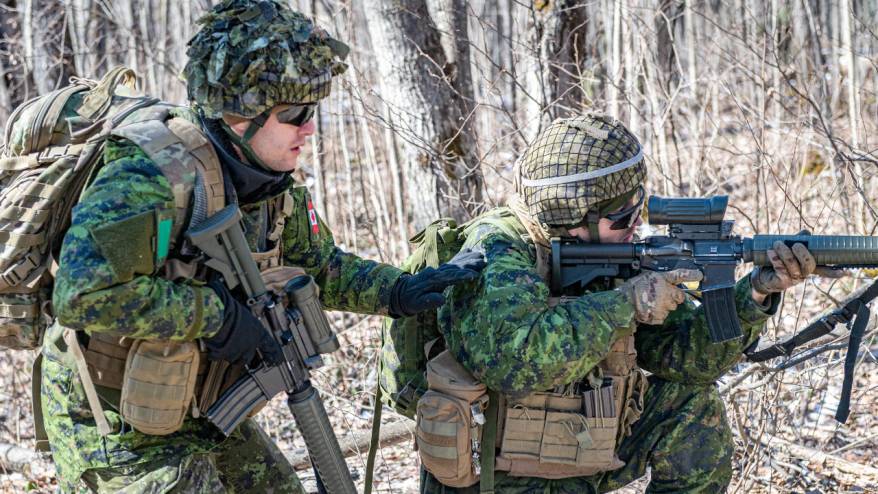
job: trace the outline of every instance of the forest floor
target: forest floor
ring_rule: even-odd
[[[835,423],[826,409],[831,399],[831,388],[839,388],[842,368],[826,359],[822,366],[831,379],[812,376],[808,379],[798,379],[795,371],[787,371],[787,375],[774,375],[768,382],[757,372],[735,386],[733,406],[729,407],[729,415],[735,435],[737,450],[735,457],[735,479],[729,492],[766,493],[807,493],[878,492],[878,478],[873,467],[878,459],[878,403],[873,399],[878,383],[878,367],[870,354],[858,367],[851,418],[846,426]],[[315,380],[341,440],[356,434],[368,434],[372,413],[372,399],[375,382],[375,353],[379,322],[376,318],[357,318],[338,315],[336,328],[349,327],[339,335],[343,350],[327,358],[327,365],[317,373]],[[23,352],[2,352],[0,357],[0,394],[3,398],[0,408],[0,443],[10,443],[31,449],[33,440],[29,399],[29,367],[31,356]],[[400,443],[382,448],[377,461],[375,492],[404,494],[418,491],[418,462],[409,437]],[[304,445],[283,399],[277,398],[256,418],[287,455],[297,457],[305,453]],[[52,492],[56,486],[53,465],[45,458],[39,458],[23,471],[0,473],[0,492]],[[791,416],[798,414],[801,421],[793,427],[774,427],[774,420],[758,420],[761,413],[776,413]],[[362,490],[366,450],[347,460],[358,486]],[[300,474],[309,492],[317,492],[311,471],[305,467]],[[387,424],[408,420],[385,409],[383,423]],[[644,480],[618,492],[628,494],[643,492]],[[814,399],[801,401],[791,395],[810,394]],[[731,383],[742,369],[723,380]]]

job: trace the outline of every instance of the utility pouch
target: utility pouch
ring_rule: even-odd
[[[120,411],[124,419],[140,432],[153,435],[165,435],[173,433],[180,429],[193,400],[200,357],[198,346],[193,342],[183,342],[136,340],[129,351],[126,363],[120,403]]]
[[[486,386],[478,381],[446,350],[427,362],[428,391],[418,400],[416,411],[416,445],[423,466],[443,484],[452,487],[468,487],[478,482],[480,470],[480,445],[488,399]]]
[[[496,461],[496,469],[517,476],[557,479],[590,475],[619,468],[625,465],[615,454],[616,440],[619,423],[617,392],[622,391],[623,379],[617,387],[615,378],[605,379],[599,388],[590,388],[574,394],[544,393],[534,393],[523,398],[508,401],[504,414],[500,452]]]

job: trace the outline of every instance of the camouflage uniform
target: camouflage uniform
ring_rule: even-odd
[[[94,237],[96,228],[116,224],[141,213],[155,211],[159,218],[175,218],[175,195],[181,179],[167,177],[169,163],[156,163],[134,143],[118,137],[108,142],[103,155],[104,164],[73,210],[71,224],[61,247],[53,298],[58,323],[49,330],[44,338],[41,391],[42,411],[62,491],[138,492],[303,492],[291,464],[253,420],[247,420],[227,438],[204,418],[187,418],[178,432],[160,437],[135,431],[118,413],[120,391],[97,386],[112,433],[102,437],[99,433],[74,362],[61,335],[64,326],[86,334],[104,333],[136,339],[189,340],[214,336],[223,324],[223,304],[213,290],[194,280],[171,281],[157,275],[135,275],[117,268]],[[273,0],[226,0],[201,21],[207,26],[225,28],[240,20],[247,29],[232,30],[234,35],[218,41],[209,36],[192,38],[188,71],[190,94],[205,117],[215,119],[224,113],[225,103],[234,106],[232,113],[249,118],[264,113],[277,104],[315,102],[328,94],[331,77],[345,68],[335,58],[342,47],[304,17]],[[270,190],[249,201],[238,192],[247,239],[253,252],[268,252],[273,246],[267,235],[276,218],[269,202],[287,189],[293,197],[293,214],[286,219],[280,239],[283,265],[303,268],[319,284],[321,301],[326,308],[373,314],[387,314],[392,288],[402,273],[396,268],[345,253],[334,244],[332,233],[314,212],[306,188],[293,186],[291,178],[285,174]],[[244,81],[256,89],[235,94],[221,89],[222,80]],[[245,72],[240,60],[258,61],[261,55],[270,62]],[[178,115],[198,123],[196,114],[181,108]],[[316,71],[321,74],[317,82],[309,74]],[[176,224],[175,233],[186,229]],[[211,52],[209,43],[218,43]]]
[[[101,389],[107,417],[115,433],[102,439],[97,431],[78,376],[60,338],[60,329],[57,325],[48,332],[44,349],[42,396],[44,416],[62,490],[73,490],[79,476],[92,487],[106,486],[106,492],[114,491],[115,476],[123,475],[127,484],[138,478],[146,492],[154,482],[174,485],[178,471],[190,474],[184,481],[205,489],[221,479],[226,488],[268,486],[281,490],[285,484],[295,493],[299,488],[290,465],[252,420],[226,440],[206,419],[187,419],[182,430],[169,436],[158,437],[139,433],[123,423],[113,404],[118,405],[118,391]],[[180,339],[209,337],[221,326],[222,304],[210,288],[189,283],[174,283],[158,277],[141,276],[121,281],[89,234],[93,228],[118,221],[143,211],[174,209],[173,192],[159,165],[150,161],[140,149],[124,141],[113,141],[106,146],[105,165],[73,211],[72,224],[63,243],[53,299],[60,324],[75,329],[124,335],[134,338]],[[296,208],[282,231],[283,259],[286,265],[303,267],[321,286],[321,300],[327,308],[365,313],[386,314],[389,292],[401,272],[394,267],[361,259],[338,249],[328,228],[321,220],[316,233],[309,223],[306,202],[310,200],[304,187],[292,188]],[[265,201],[242,207],[250,245],[257,251],[266,250],[261,218],[264,212]],[[192,334],[196,296],[205,297],[202,321]]]
[[[650,465],[653,479],[647,492],[722,493],[731,478],[731,458],[734,450],[730,431],[715,381],[734,366],[745,348],[757,340],[768,317],[775,312],[780,297],[772,296],[763,307],[752,300],[749,276],[737,282],[736,303],[744,338],[715,344],[710,341],[703,309],[691,300],[679,305],[660,326],[638,325],[633,305],[626,294],[596,281],[585,295],[558,305],[549,304],[550,288],[538,269],[539,229],[556,229],[547,215],[565,216],[566,225],[583,216],[568,211],[577,207],[544,193],[525,203],[533,207],[523,216],[536,218],[540,225],[523,225],[520,215],[505,215],[511,228],[501,229],[488,221],[474,228],[463,246],[485,251],[487,265],[478,281],[450,289],[447,302],[438,312],[438,322],[450,352],[488,388],[508,396],[519,396],[582,380],[606,356],[615,340],[629,334],[637,326],[635,337],[638,367],[651,372],[643,413],[633,425],[631,433],[617,447],[618,457],[627,464],[620,469],[591,476],[553,480],[531,477],[513,477],[497,471],[494,492],[509,494],[540,493],[596,493],[617,489],[643,476]],[[577,165],[576,160],[563,158],[570,149],[588,153],[588,146],[574,145],[539,136],[533,145],[551,148],[547,162],[558,166]],[[479,493],[479,485],[459,490],[442,485],[428,472],[422,471],[421,493]],[[604,177],[602,185],[612,197],[627,191],[644,179],[627,169],[627,186],[614,185]],[[638,153],[639,145],[615,155],[603,160],[613,164]],[[595,191],[579,183],[571,193],[580,202]],[[573,124],[598,125],[597,135],[607,123],[582,119]],[[550,171],[548,177],[569,175],[580,171]],[[593,199],[580,210],[595,207]],[[502,230],[519,232],[513,237]]]

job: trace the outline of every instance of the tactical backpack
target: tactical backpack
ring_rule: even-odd
[[[436,310],[428,310],[412,316],[395,319],[387,318],[382,328],[381,345],[378,361],[378,386],[372,426],[372,438],[367,465],[366,492],[370,490],[380,431],[380,424],[383,404],[404,416],[415,420],[418,401],[429,391],[426,374],[428,361],[441,353],[444,348],[444,340],[438,327]],[[401,269],[414,275],[427,267],[437,268],[440,264],[449,260],[460,251],[469,233],[478,225],[489,224],[511,235],[517,236],[518,232],[510,231],[509,224],[505,220],[514,214],[509,210],[501,209],[459,225],[455,220],[448,218],[436,220],[409,240],[413,247],[413,253],[401,264]]]
[[[15,349],[34,349],[40,345],[43,333],[52,319],[50,304],[54,258],[69,223],[71,210],[102,157],[105,139],[116,124],[137,109],[154,104],[157,100],[135,94],[136,75],[129,69],[117,66],[100,81],[73,78],[70,85],[27,101],[13,112],[6,124],[4,146],[0,150],[0,347]]]

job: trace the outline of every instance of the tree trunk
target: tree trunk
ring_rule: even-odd
[[[406,168],[405,174],[415,228],[421,228],[438,217],[446,215],[462,221],[477,213],[482,206],[483,182],[476,150],[476,139],[471,124],[472,92],[469,68],[468,40],[465,23],[457,23],[453,32],[456,64],[452,65],[441,45],[440,34],[428,11],[425,0],[368,0],[365,8],[373,13],[367,19],[381,77],[385,83],[386,93],[381,95],[391,111],[393,128],[405,140],[403,157]],[[458,13],[466,12],[464,0],[448,0]]]
[[[660,0],[655,21],[657,37],[657,48],[658,68],[664,91],[670,94],[670,89],[678,84],[680,79],[680,73],[678,67],[677,55],[675,47],[675,31],[678,20],[682,13],[682,4],[680,0]]]
[[[586,8],[586,2],[581,0],[561,0],[555,3],[546,26],[546,36],[544,40],[544,58],[549,65],[547,85],[549,112],[553,118],[578,114],[584,109],[587,98],[583,85],[582,70],[588,54],[588,45],[587,30],[589,21]]]

